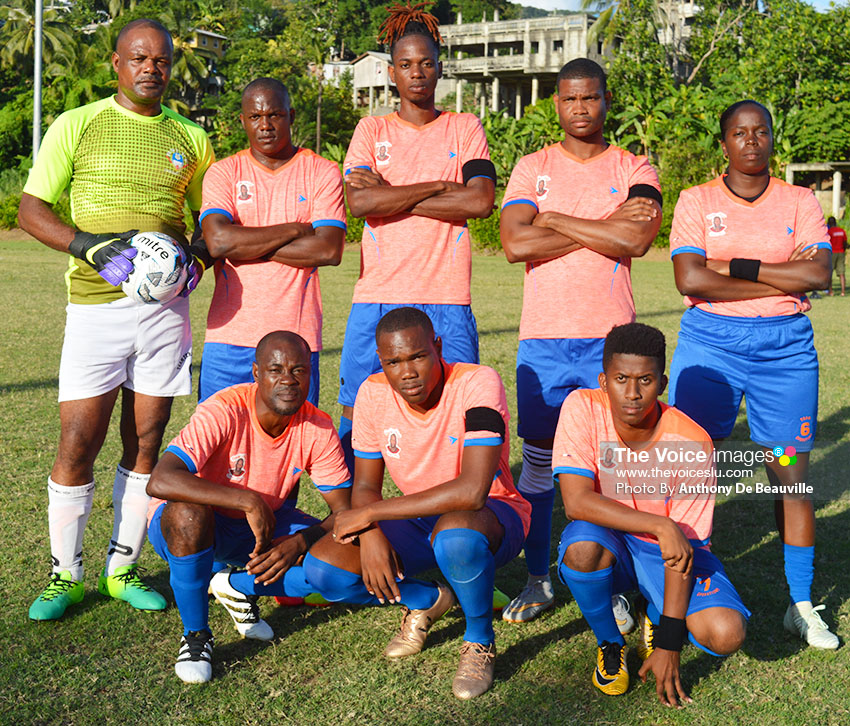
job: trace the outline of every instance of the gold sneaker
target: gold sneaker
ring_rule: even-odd
[[[384,656],[390,659],[396,659],[419,653],[423,648],[427,634],[432,625],[450,609],[456,602],[454,594],[449,587],[440,583],[435,583],[439,590],[439,595],[434,605],[427,609],[412,610],[405,608],[399,633],[393,638],[384,650]]]
[[[473,642],[465,641],[461,647],[459,664],[453,681],[452,688],[453,693],[457,698],[465,700],[479,696],[489,690],[493,683],[496,651],[494,643],[487,646]]]

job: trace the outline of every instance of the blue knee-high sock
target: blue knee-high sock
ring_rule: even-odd
[[[363,583],[361,576],[336,567],[317,558],[308,553],[304,558],[303,571],[310,588],[309,592],[317,591],[330,602],[342,602],[365,605],[380,605],[378,598],[368,592]],[[428,609],[436,602],[439,592],[436,585],[412,578],[406,578],[398,582],[402,604],[411,609]]]
[[[655,625],[659,624],[661,614],[652,602],[648,600],[646,610],[647,615],[650,621]]]
[[[783,544],[785,576],[789,587],[792,602],[811,601],[811,587],[814,575],[814,546],[798,546]]]
[[[543,576],[549,573],[551,535],[552,525],[552,515],[555,496],[555,490],[551,489],[540,493],[520,493],[532,506],[529,530],[524,546],[527,568],[530,575]]]
[[[184,636],[191,631],[209,630],[208,615],[208,589],[214,558],[214,551],[211,547],[194,554],[180,557],[168,553],[168,562],[170,570],[170,582],[184,627]]]
[[[354,474],[354,456],[352,444],[352,419],[341,415],[338,432],[343,451],[345,463],[352,475]]]
[[[625,644],[625,640],[619,631],[611,606],[613,578],[613,567],[591,572],[582,572],[574,570],[561,563],[559,567],[559,572],[562,579],[568,586],[582,613],[597,639],[599,645],[605,642]]]
[[[282,578],[268,585],[255,583],[255,575],[250,574],[245,570],[230,573],[230,584],[238,591],[247,595],[272,596],[305,597],[315,591],[306,579],[303,566],[293,566],[288,569]]]
[[[433,548],[438,566],[451,585],[465,614],[466,624],[464,640],[488,645],[494,642],[492,599],[495,570],[495,560],[489,548],[488,538],[482,533],[468,528],[455,528],[438,532],[433,541]]]

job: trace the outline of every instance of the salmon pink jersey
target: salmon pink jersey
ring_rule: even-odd
[[[232,488],[252,490],[260,494],[274,512],[288,502],[294,508],[301,472],[306,472],[321,492],[350,487],[351,483],[336,430],[329,416],[306,401],[293,416],[283,433],[273,439],[262,427],[257,419],[255,402],[257,383],[245,383],[224,389],[198,405],[188,424],[172,441],[166,449],[180,458],[191,472],[211,482]],[[245,514],[239,510],[216,510],[227,516],[245,519]],[[149,510],[149,520],[163,500],[152,499]]]
[[[563,403],[555,436],[552,464],[555,476],[564,473],[588,477],[594,481],[597,492],[626,506],[642,512],[669,517],[675,521],[688,539],[708,545],[712,527],[716,480],[713,459],[713,444],[706,431],[682,412],[659,401],[661,415],[652,439],[634,452],[643,452],[644,461],[628,461],[626,453],[627,449],[615,430],[608,395],[600,389],[578,389],[570,394]],[[631,533],[647,541],[657,541],[654,536],[644,533]],[[690,461],[676,461],[686,452]],[[655,486],[655,492],[641,489],[646,486]],[[668,487],[662,492],[662,482]]]
[[[530,506],[520,495],[514,486],[509,465],[509,417],[503,383],[497,372],[490,367],[465,363],[449,364],[443,361],[445,384],[439,403],[426,413],[420,413],[411,408],[390,385],[384,373],[372,374],[360,388],[354,406],[352,446],[356,457],[371,459],[383,459],[391,477],[403,494],[414,494],[456,478],[461,472],[463,451],[468,446],[500,446],[501,450],[498,469],[488,497],[500,500],[511,506],[521,519],[526,534],[529,526]],[[504,423],[504,437],[500,432],[489,430],[474,430],[467,423],[467,412],[477,408],[493,409],[500,415]]]
[[[470,304],[471,255],[469,234],[465,220],[445,221],[404,213],[391,217],[377,218],[367,217],[362,237],[360,278],[355,286],[353,303]],[[379,117],[367,117],[358,121],[344,163],[345,174],[358,167],[365,167],[377,172],[391,185],[400,186],[439,180],[463,183],[462,168],[466,161],[489,158],[488,144],[481,124],[475,115],[443,111],[435,120],[420,127],[401,119],[397,113]]]
[[[288,162],[276,170],[269,169],[254,158],[248,149],[213,164],[204,180],[201,220],[210,214],[221,214],[236,224],[247,227],[261,227],[294,222],[310,224],[315,228],[323,226],[346,227],[341,176],[337,165],[306,149],[299,149]],[[215,289],[208,316],[206,341],[254,348],[266,333],[280,329],[296,332],[306,340],[313,353],[322,349],[322,305],[317,267],[301,268],[264,260],[245,261],[222,259],[215,263]]]
[[[526,263],[523,306],[519,334],[520,340],[539,339],[604,338],[613,326],[635,321],[635,312],[630,275],[631,257],[615,259],[584,248],[550,260],[540,260]],[[657,174],[646,159],[610,144],[604,152],[586,160],[578,159],[557,143],[520,159],[513,171],[506,189],[502,209],[515,204],[529,204],[539,212],[555,212],[584,219],[604,220],[627,201],[630,189],[637,185],[648,185],[660,190]]]
[[[720,176],[708,182],[682,191],[675,209],[670,238],[671,256],[684,253],[694,253],[710,259],[726,261],[735,258],[757,259],[766,263],[785,263],[797,245],[804,242],[825,249],[831,249],[822,210],[810,189],[788,184],[776,178],[770,178],[767,188],[755,201],[750,202],[733,194]],[[764,298],[732,301],[715,301],[685,296],[684,303],[718,315],[741,317],[765,317],[789,315],[807,311],[812,307],[805,294],[784,294]]]

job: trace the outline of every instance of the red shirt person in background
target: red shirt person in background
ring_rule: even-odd
[[[827,222],[828,226],[828,232],[832,249],[832,264],[833,272],[837,273],[839,277],[841,286],[841,296],[845,296],[845,251],[847,239],[846,233],[842,228],[838,226],[834,217],[829,217]],[[828,294],[832,296],[832,285],[830,281],[830,289]]]

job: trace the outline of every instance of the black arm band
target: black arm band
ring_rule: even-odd
[[[490,160],[480,159],[474,159],[465,163],[462,168],[462,176],[464,185],[474,177],[485,177],[491,179],[495,185],[497,181],[496,169],[494,165]]]
[[[661,192],[654,187],[648,184],[638,184],[629,188],[629,191],[627,199],[638,198],[648,198],[657,201],[660,206],[663,206],[663,200]]]
[[[317,524],[302,530],[299,532],[305,540],[307,549],[308,550],[320,539],[327,533],[319,524]]]
[[[504,439],[506,430],[504,420],[500,414],[494,409],[486,407],[476,407],[467,410],[465,416],[465,431],[487,431],[496,433]]]
[[[748,280],[753,282],[757,282],[760,268],[760,260],[744,258],[732,258],[729,263],[729,273],[730,277]]]
[[[654,628],[653,639],[653,645],[656,647],[677,652],[681,651],[687,632],[686,624],[684,619],[668,617],[662,614],[659,620],[659,624]]]

